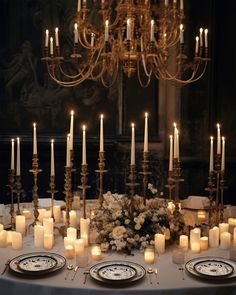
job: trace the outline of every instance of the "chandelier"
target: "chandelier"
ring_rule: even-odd
[[[194,82],[202,77],[206,69],[208,61],[208,30],[201,28],[195,40],[195,47],[193,59],[189,59],[185,52],[184,35],[185,25],[184,4],[183,0],[98,0],[95,13],[96,17],[96,23],[91,17],[92,10],[85,0],[78,0],[77,11],[71,34],[73,38],[73,51],[69,58],[64,58],[61,54],[62,50],[59,41],[59,29],[55,28],[54,39],[46,29],[44,48],[44,55],[42,59],[46,62],[48,73],[55,82],[64,87],[74,87],[88,79],[99,81],[106,87],[113,86],[121,69],[129,77],[136,75],[142,88],[148,86],[153,76],[160,79],[186,84]],[[68,71],[68,62],[71,66]],[[174,62],[172,49],[174,49]]]

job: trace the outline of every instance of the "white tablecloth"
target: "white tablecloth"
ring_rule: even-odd
[[[236,294],[236,280],[218,283],[208,282],[198,280],[190,276],[185,271],[185,280],[182,279],[182,274],[177,265],[172,263],[171,252],[170,248],[165,253],[158,257],[152,268],[158,268],[160,272],[159,286],[156,282],[154,274],[152,279],[153,283],[151,286],[147,275],[140,281],[132,285],[128,285],[120,287],[109,285],[101,285],[88,276],[86,284],[83,284],[84,276],[83,274],[84,270],[80,268],[74,281],[64,279],[67,272],[66,268],[60,271],[60,272],[36,279],[30,279],[19,277],[8,271],[0,277],[0,294],[3,295],[55,295],[103,295],[107,294],[124,295],[134,294],[145,295],[173,294],[177,295],[194,294],[198,295],[204,292],[208,295],[229,294]],[[15,250],[10,247],[6,248],[0,248],[0,272],[1,272],[7,259],[12,258],[24,253],[44,251],[42,248],[34,248],[32,236],[25,237],[23,249],[19,251]],[[136,252],[134,256],[127,256],[123,254],[109,253],[103,255],[103,260],[118,260],[134,261],[142,265],[146,268],[150,266],[144,263],[142,252]],[[211,249],[197,255],[206,256],[212,255],[227,258],[229,257],[229,251],[218,249]],[[51,252],[55,252],[63,255],[63,245],[62,238],[57,235],[55,246]],[[188,251],[185,258],[186,261],[197,256]],[[92,265],[96,263],[90,259],[88,268]],[[73,260],[69,260],[68,265],[75,262]]]

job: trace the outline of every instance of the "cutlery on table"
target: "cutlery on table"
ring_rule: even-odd
[[[67,280],[68,277],[70,273],[70,271],[74,269],[74,266],[72,265],[68,265],[67,267],[67,271],[68,270],[66,275],[64,279]]]
[[[71,280],[73,281],[76,275],[79,268],[78,264],[74,269],[74,274]]]
[[[147,272],[149,275],[149,281],[151,285],[152,283],[152,276],[153,272],[154,272],[152,268],[148,268],[147,271]]]
[[[154,272],[156,276],[156,283],[159,284],[159,272],[157,268],[154,270]]]
[[[185,280],[184,271],[184,267],[182,266],[178,268],[182,273],[182,280]]]
[[[9,267],[10,260],[10,259],[6,261],[5,266],[2,272],[1,271],[1,275],[3,275],[7,269],[8,265]]]
[[[89,271],[84,271],[84,279],[83,284],[86,284],[87,276],[89,273]]]

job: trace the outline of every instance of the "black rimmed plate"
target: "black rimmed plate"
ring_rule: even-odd
[[[91,267],[89,271],[91,277],[97,281],[104,283],[130,283],[135,282],[141,279],[145,276],[146,272],[144,268],[140,265],[136,263],[128,261],[108,261],[100,263],[99,263]]]
[[[52,273],[58,271],[64,267],[66,263],[66,259],[62,256],[58,254],[54,253],[35,252],[35,253],[24,254],[16,257],[11,260],[9,264],[9,268],[13,273],[22,275],[26,276],[28,275],[37,276]]]
[[[198,278],[208,279],[212,280],[216,280],[231,279],[236,277],[236,262],[232,261],[228,259],[217,257],[199,257],[191,260],[186,263],[185,266],[186,270],[192,275]]]

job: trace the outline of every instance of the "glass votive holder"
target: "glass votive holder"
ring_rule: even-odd
[[[91,256],[93,260],[97,261],[102,259],[102,255],[101,246],[97,244],[96,244],[92,246],[91,249]]]
[[[154,247],[148,246],[150,247],[146,247],[144,250],[144,260],[146,264],[153,264],[155,261],[155,251]]]
[[[184,264],[185,256],[185,249],[181,247],[176,247],[172,252],[172,262],[175,264]]]

